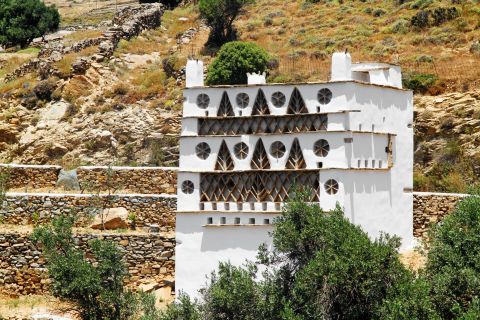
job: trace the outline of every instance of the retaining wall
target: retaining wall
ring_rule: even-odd
[[[138,235],[105,234],[101,235],[95,234],[81,234],[75,236],[78,246],[88,252],[88,241],[99,238],[115,241],[124,253],[124,259],[130,275],[126,283],[135,287],[145,281],[154,280],[158,283],[165,278],[173,280],[175,265],[175,239],[158,234]],[[47,274],[45,259],[41,256],[41,252],[30,240],[29,235],[24,235],[13,233],[0,233],[0,292],[15,295],[40,294],[47,291],[50,281]]]
[[[39,222],[47,222],[60,215],[76,215],[79,219],[77,226],[87,226],[96,213],[97,215],[102,209],[123,207],[130,213],[135,213],[137,221],[137,225],[141,226],[147,224],[159,224],[161,232],[167,232],[174,231],[175,223],[176,196],[170,195],[147,195],[125,194],[111,195],[57,194],[7,193],[6,199],[0,211],[0,215],[3,223],[21,225],[27,225]]]
[[[116,166],[112,167],[102,166],[81,166],[76,169],[80,186],[84,189],[106,191],[113,188],[117,190],[121,190],[125,193],[146,194],[176,194],[176,182],[178,169],[174,167],[122,167]],[[8,184],[10,189],[25,189],[25,192],[31,192],[35,189],[55,189],[59,174],[62,168],[62,166],[32,165],[0,164],[0,173],[8,173]]]
[[[413,213],[414,219],[414,236],[418,238],[426,238],[430,225],[438,223],[447,215],[453,211],[457,202],[467,195],[461,194],[438,193],[416,192],[414,194]]]
[[[7,174],[8,188],[24,188],[28,190],[32,189],[51,188],[55,188],[55,187],[61,167],[60,166],[28,165],[0,164],[0,174]]]
[[[176,194],[177,168],[167,167],[107,167],[103,166],[93,167],[88,167],[84,166],[77,169],[77,174],[80,184],[84,186],[88,184],[92,187],[104,191],[108,189],[107,185],[112,185],[125,192],[129,192],[147,194]]]

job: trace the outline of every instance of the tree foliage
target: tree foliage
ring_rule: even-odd
[[[60,22],[60,16],[58,11],[54,5],[50,6],[46,6],[41,0],[5,0],[0,2],[0,43],[4,46],[9,46],[20,45],[22,48],[25,47],[35,38],[43,36],[47,33],[57,29]]]
[[[122,254],[113,242],[96,240],[89,242],[92,255],[92,260],[86,260],[86,253],[76,247],[72,232],[73,218],[63,216],[54,220],[51,225],[40,226],[35,229],[32,238],[36,243],[41,244],[43,253],[47,260],[49,276],[52,280],[51,289],[55,296],[67,299],[76,302],[80,308],[83,319],[97,320],[104,319],[128,319],[135,309],[130,306],[136,299],[132,293],[124,291],[123,284],[127,272],[122,261]]]
[[[433,231],[426,270],[426,274],[432,287],[431,297],[435,305],[443,319],[480,319],[480,305],[479,300],[480,292],[480,198],[477,190],[474,195],[470,196],[459,202],[453,213],[445,218]]]
[[[309,195],[305,193],[297,193],[287,205],[281,215],[275,222],[275,230],[273,234],[274,250],[269,252],[264,245],[259,251],[259,262],[255,265],[250,264],[245,267],[235,267],[229,264],[220,264],[218,271],[212,275],[210,284],[202,291],[203,302],[198,309],[206,319],[275,319],[296,320],[356,319],[438,319],[428,296],[429,288],[424,279],[419,279],[402,265],[398,257],[399,239],[385,235],[375,241],[371,241],[366,233],[345,218],[339,207],[332,212],[323,212],[318,205],[308,204]],[[261,265],[264,271],[260,280],[256,278],[257,270]]]
[[[219,47],[225,43],[236,39],[236,32],[233,24],[238,15],[240,14],[242,9],[246,4],[254,2],[254,0],[199,0],[199,8],[201,16],[204,19],[211,30],[207,43]]]
[[[248,79],[247,77],[247,73],[262,73],[266,71],[269,57],[265,50],[254,43],[248,42],[242,42],[231,42],[224,45],[222,47],[219,51],[217,56],[209,67],[206,81],[208,85],[230,84],[246,84]]]

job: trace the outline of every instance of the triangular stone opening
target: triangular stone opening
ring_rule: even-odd
[[[287,162],[286,167],[288,169],[302,169],[306,168],[306,163],[304,159],[303,153],[300,146],[299,139],[295,138],[292,144],[292,145]]]
[[[254,169],[270,169],[270,163],[268,159],[267,153],[265,149],[264,145],[261,139],[259,139],[256,144],[253,156],[251,163],[251,168]]]
[[[296,88],[295,87],[290,98],[289,105],[288,104],[287,114],[297,114],[308,113],[305,103],[298,89]]]
[[[218,154],[217,159],[215,167],[215,170],[225,171],[229,171],[234,169],[234,162],[231,156],[227,146],[225,140],[223,140]]]
[[[268,105],[264,92],[260,89],[258,92],[252,111],[252,115],[270,115],[270,111]]]
[[[233,116],[235,115],[230,101],[228,96],[227,92],[224,92],[221,100],[219,108],[217,114],[218,117],[228,117]]]

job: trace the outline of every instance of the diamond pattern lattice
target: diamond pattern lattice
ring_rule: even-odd
[[[199,135],[239,135],[246,134],[269,133],[281,134],[286,133],[314,132],[327,130],[328,122],[328,116],[325,114],[309,114],[305,115],[295,115],[275,116],[253,117],[219,118],[200,118],[198,121]]]
[[[285,202],[294,188],[312,188],[312,196],[310,201],[315,202],[319,202],[319,171],[314,171],[295,170],[297,171],[263,171],[216,173],[202,173],[200,185],[201,198],[201,202]]]

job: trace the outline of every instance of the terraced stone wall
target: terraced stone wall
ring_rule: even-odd
[[[174,232],[175,224],[176,196],[170,195],[144,195],[126,194],[110,195],[72,194],[8,193],[0,212],[2,223],[20,225],[27,225],[35,223],[51,221],[55,217],[61,215],[74,215],[78,217],[78,226],[87,226],[94,216],[94,215],[100,213],[102,209],[124,207],[128,212],[136,214],[136,221],[138,226],[142,226],[146,224],[158,224],[161,232]]]
[[[79,248],[89,251],[88,241],[99,238],[116,242],[124,253],[124,260],[130,275],[127,281],[127,285],[137,287],[143,283],[155,280],[158,284],[165,280],[172,281],[174,277],[175,259],[175,239],[159,234],[137,235],[107,234],[79,234],[75,236]],[[8,233],[0,233],[0,292],[15,295],[40,294],[46,292],[50,283],[47,275],[46,262],[39,249],[31,241],[28,234]]]

